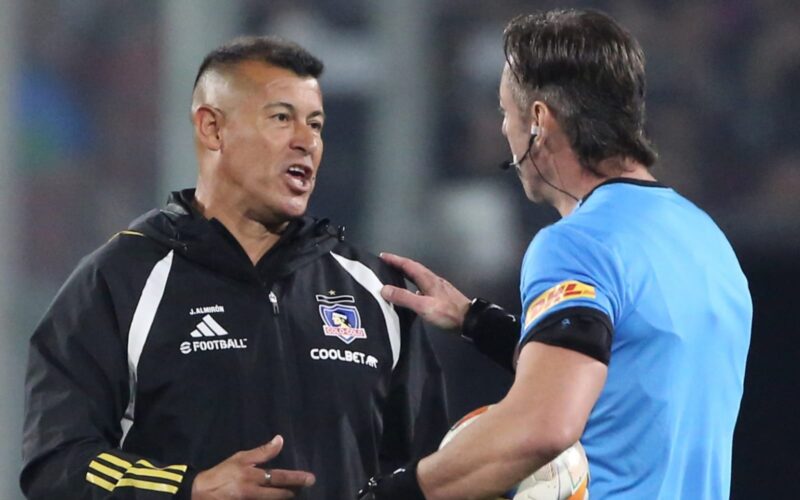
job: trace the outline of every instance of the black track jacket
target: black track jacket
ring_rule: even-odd
[[[305,218],[292,222],[279,242],[254,267],[242,248],[219,221],[205,219],[192,209],[193,190],[173,193],[166,207],[146,214],[85,259],[62,287],[31,339],[27,375],[21,487],[29,499],[153,499],[189,498],[194,476],[241,450],[252,449],[280,433],[286,441],[282,453],[265,467],[307,470],[316,474],[317,482],[301,498],[351,499],[367,478],[434,450],[448,423],[442,373],[421,323],[407,311],[394,308],[378,295],[382,283],[403,284],[402,277],[374,256],[358,251],[343,241],[326,222]]]

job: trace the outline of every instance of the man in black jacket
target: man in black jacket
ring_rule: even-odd
[[[349,498],[367,477],[432,451],[447,426],[442,376],[428,339],[413,316],[388,304],[379,294],[383,284],[403,285],[402,277],[379,260],[344,243],[340,231],[304,215],[322,157],[323,104],[318,81],[323,64],[296,44],[265,37],[238,39],[208,54],[198,72],[191,107],[199,172],[197,189],[173,193],[166,207],[146,214],[81,262],[58,295],[32,337],[26,385],[26,407],[21,484],[27,498],[215,499],[299,497],[321,499]]]

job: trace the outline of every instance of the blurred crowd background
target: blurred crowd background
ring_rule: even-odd
[[[188,107],[194,73],[206,51],[239,34],[277,34],[299,42],[324,60],[327,68],[321,80],[326,107],[325,154],[310,212],[347,226],[347,238],[375,252],[390,250],[420,259],[471,295],[482,295],[518,312],[518,267],[525,248],[538,229],[556,220],[556,211],[527,202],[515,175],[496,168],[510,153],[500,130],[497,91],[502,63],[502,28],[512,16],[538,9],[573,6],[599,8],[613,15],[639,39],[647,55],[649,132],[661,155],[653,174],[712,214],[729,236],[751,281],[756,314],[743,406],[735,443],[733,499],[761,498],[794,490],[790,481],[800,472],[797,387],[800,382],[800,322],[794,308],[800,271],[800,2],[765,0],[588,1],[576,4],[548,1],[494,0],[105,0],[1,0],[0,5],[0,233],[3,239],[0,254],[0,356],[0,499],[16,499],[26,341],[52,297],[82,256],[99,246],[139,214],[162,204],[170,191],[193,185],[194,165]],[[501,396],[509,378],[450,338],[436,338],[449,375],[453,416]]]

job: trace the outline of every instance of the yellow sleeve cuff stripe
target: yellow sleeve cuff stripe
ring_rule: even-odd
[[[127,473],[142,476],[146,476],[150,477],[166,479],[174,481],[179,483],[183,480],[183,475],[170,472],[148,468],[136,467],[134,466],[127,471]]]
[[[96,461],[91,461],[89,468],[101,473],[105,474],[107,476],[118,480],[122,478],[124,474],[116,469],[113,469]]]
[[[154,491],[164,492],[174,494],[178,492],[178,486],[159,483],[128,478],[124,478],[117,483],[116,487],[132,487]]]
[[[86,480],[90,483],[98,486],[108,491],[113,491],[114,488],[114,484],[89,472],[86,475]]]
[[[97,457],[110,463],[126,469],[130,468],[133,464],[127,461],[117,457],[108,453],[102,453]]]
[[[142,465],[153,469],[160,470],[172,470],[182,472],[186,472],[188,467],[185,465],[171,465],[163,467],[157,467],[145,459],[141,459],[135,463],[138,465]]]
[[[144,459],[138,460],[135,464],[109,453],[102,453],[91,461],[86,476],[86,481],[109,491],[119,487],[131,487],[174,494],[178,492],[178,487],[175,483],[180,484],[183,479],[183,475],[187,470],[188,466],[177,464],[160,468],[155,466],[150,462]],[[139,477],[153,478],[153,480],[142,479]]]

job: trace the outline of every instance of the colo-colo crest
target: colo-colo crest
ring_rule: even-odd
[[[334,296],[316,295],[316,299],[320,305],[319,308],[320,315],[324,323],[323,330],[325,335],[337,337],[348,345],[356,339],[362,339],[367,338],[365,329],[361,327],[361,320],[359,312],[356,306],[354,297],[349,295]]]

